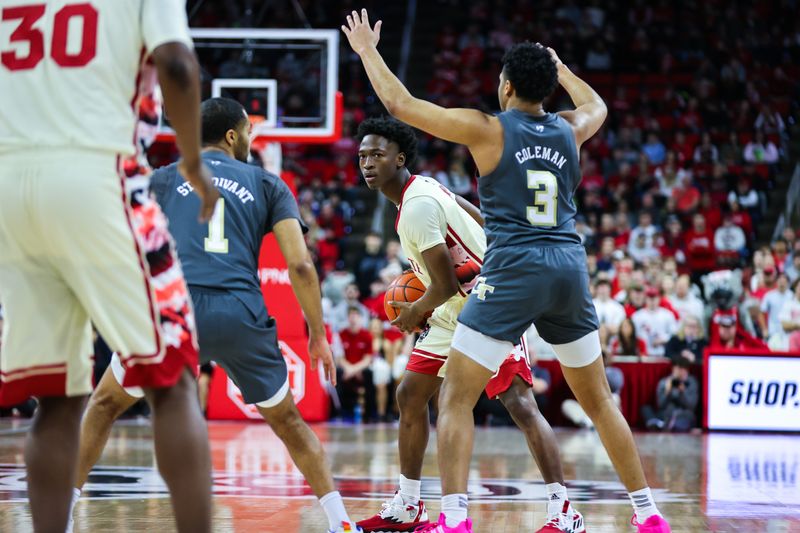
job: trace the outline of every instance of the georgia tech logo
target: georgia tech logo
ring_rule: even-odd
[[[480,276],[476,279],[477,285],[473,291],[477,293],[477,298],[483,302],[486,298],[486,293],[493,294],[495,287],[486,283],[486,279],[484,276]]]

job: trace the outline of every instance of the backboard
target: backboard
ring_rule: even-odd
[[[338,88],[339,31],[328,29],[246,29],[192,28],[191,33],[202,71],[203,83],[203,98],[222,96],[232,98],[242,103],[253,118],[254,143],[281,142],[330,143],[341,137],[342,100]],[[169,139],[171,132],[165,124],[160,137],[163,141]]]

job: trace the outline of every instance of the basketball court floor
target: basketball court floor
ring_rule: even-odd
[[[674,532],[800,532],[800,436],[734,434],[680,435],[639,433],[637,439],[649,479],[661,509],[671,520]],[[327,520],[278,439],[264,423],[209,423],[214,473],[214,532],[320,533],[326,530]],[[174,531],[166,490],[155,469],[150,428],[147,422],[123,421],[116,425],[108,446],[76,510],[76,532]],[[544,484],[521,435],[515,428],[477,428],[470,489],[471,507],[477,532],[533,532],[545,522]],[[379,510],[381,501],[394,492],[398,471],[396,460],[397,425],[363,426],[327,424],[313,426],[329,453],[340,490],[352,517],[360,519]],[[634,531],[629,522],[632,508],[594,431],[557,429],[571,498],[587,520],[588,532],[603,533]],[[0,532],[31,532],[22,455],[25,422],[0,419]],[[434,517],[438,515],[440,487],[436,476],[435,437],[432,433],[424,470],[422,490]]]

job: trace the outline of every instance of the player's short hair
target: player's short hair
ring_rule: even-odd
[[[244,107],[238,102],[229,98],[218,97],[208,99],[202,102],[201,107],[201,137],[203,145],[215,144],[222,140],[228,130],[236,130],[246,118],[246,112]]]
[[[518,97],[531,102],[541,102],[554,91],[558,84],[558,77],[556,65],[547,49],[541,45],[529,42],[514,44],[505,54],[502,60],[505,76],[512,84]]]
[[[357,139],[361,140],[368,135],[377,135],[397,144],[400,152],[404,153],[406,157],[405,166],[410,167],[416,159],[417,155],[417,137],[413,129],[406,124],[391,117],[373,117],[365,120],[359,125],[357,133]]]

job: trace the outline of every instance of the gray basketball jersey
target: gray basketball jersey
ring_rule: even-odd
[[[478,187],[487,238],[487,255],[496,247],[511,246],[580,244],[580,239],[575,229],[576,208],[574,202],[574,194],[581,180],[576,144],[571,126],[560,116],[550,113],[540,116],[533,116],[512,108],[497,115],[504,129],[504,148],[499,164],[494,171],[478,179]]]
[[[169,229],[175,241],[179,257],[188,285],[227,290],[248,290],[261,291],[258,276],[258,260],[262,239],[278,221],[295,217],[303,226],[297,204],[288,186],[278,177],[258,167],[240,162],[219,151],[203,152],[202,159],[211,171],[214,183],[221,194],[214,216],[208,223],[201,224],[197,220],[201,200],[179,173],[176,163],[155,171],[151,177],[151,186],[162,209],[169,220]]]

